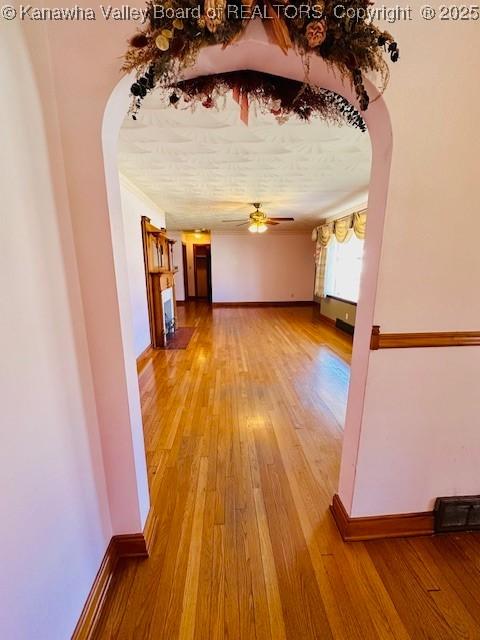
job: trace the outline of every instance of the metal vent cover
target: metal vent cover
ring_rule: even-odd
[[[351,335],[354,335],[354,331],[355,327],[339,318],[337,318],[335,323],[336,327],[345,332]]]
[[[473,531],[480,530],[480,495],[474,496],[466,496],[437,498],[434,511],[435,533],[441,533],[465,531]]]

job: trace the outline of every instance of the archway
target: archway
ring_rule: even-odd
[[[353,349],[351,377],[338,492],[346,509],[350,511],[353,497],[356,463],[362,419],[363,403],[369,359],[371,328],[374,323],[374,307],[392,150],[392,134],[386,103],[371,83],[368,88],[373,100],[365,116],[372,145],[372,162],[368,205],[369,215],[362,279]],[[102,135],[112,243],[116,277],[125,374],[128,382],[129,406],[134,456],[138,483],[146,485],[140,440],[141,428],[138,389],[134,382],[136,372],[129,329],[130,316],[124,244],[120,211],[120,190],[116,154],[116,143],[120,127],[129,103],[129,88],[133,78],[126,76],[117,85],[111,95],[104,113]],[[302,81],[305,74],[300,56],[292,51],[285,56],[278,46],[269,42],[261,21],[253,21],[237,43],[224,49],[218,46],[202,50],[196,64],[184,75],[188,77],[248,69]],[[319,58],[311,59],[309,79],[311,83],[336,92],[353,104],[357,104],[353,90]]]

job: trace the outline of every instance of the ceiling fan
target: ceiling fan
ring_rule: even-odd
[[[261,203],[250,203],[255,207],[255,211],[251,212],[247,220],[243,219],[239,220],[223,220],[224,223],[240,222],[237,226],[249,225],[248,230],[253,233],[263,233],[268,230],[268,226],[272,226],[280,224],[281,222],[294,221],[294,217],[270,217],[264,212],[260,210]]]

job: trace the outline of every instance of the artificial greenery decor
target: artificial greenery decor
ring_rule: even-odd
[[[240,36],[251,18],[261,17],[276,42],[285,53],[294,48],[305,60],[306,82],[308,87],[308,61],[310,56],[318,55],[335,68],[353,84],[362,112],[368,108],[369,97],[364,84],[364,74],[375,71],[380,79],[380,90],[384,89],[388,80],[388,66],[385,58],[387,54],[394,63],[399,59],[399,48],[391,35],[375,26],[368,15],[369,0],[348,0],[348,11],[339,11],[339,0],[278,0],[278,5],[272,0],[167,0],[163,3],[154,0],[148,3],[148,23],[145,29],[132,37],[124,61],[124,71],[137,71],[137,80],[130,89],[133,97],[132,116],[138,110],[145,95],[155,86],[172,87],[178,84],[183,70],[194,63],[200,48],[212,45],[228,46]],[[298,116],[299,108],[293,107],[288,111]]]

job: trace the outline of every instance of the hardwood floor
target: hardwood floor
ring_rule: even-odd
[[[177,639],[283,640],[330,639],[480,639],[480,540],[473,535],[343,544],[328,510],[337,482],[348,381],[349,338],[327,325],[312,322],[311,308],[209,309],[206,305],[192,304],[182,309],[181,325],[197,327],[187,351],[159,351],[141,361],[140,381],[152,502],[159,520],[152,556],[146,561],[123,561],[118,567],[111,592],[97,630],[96,639],[172,640]]]

